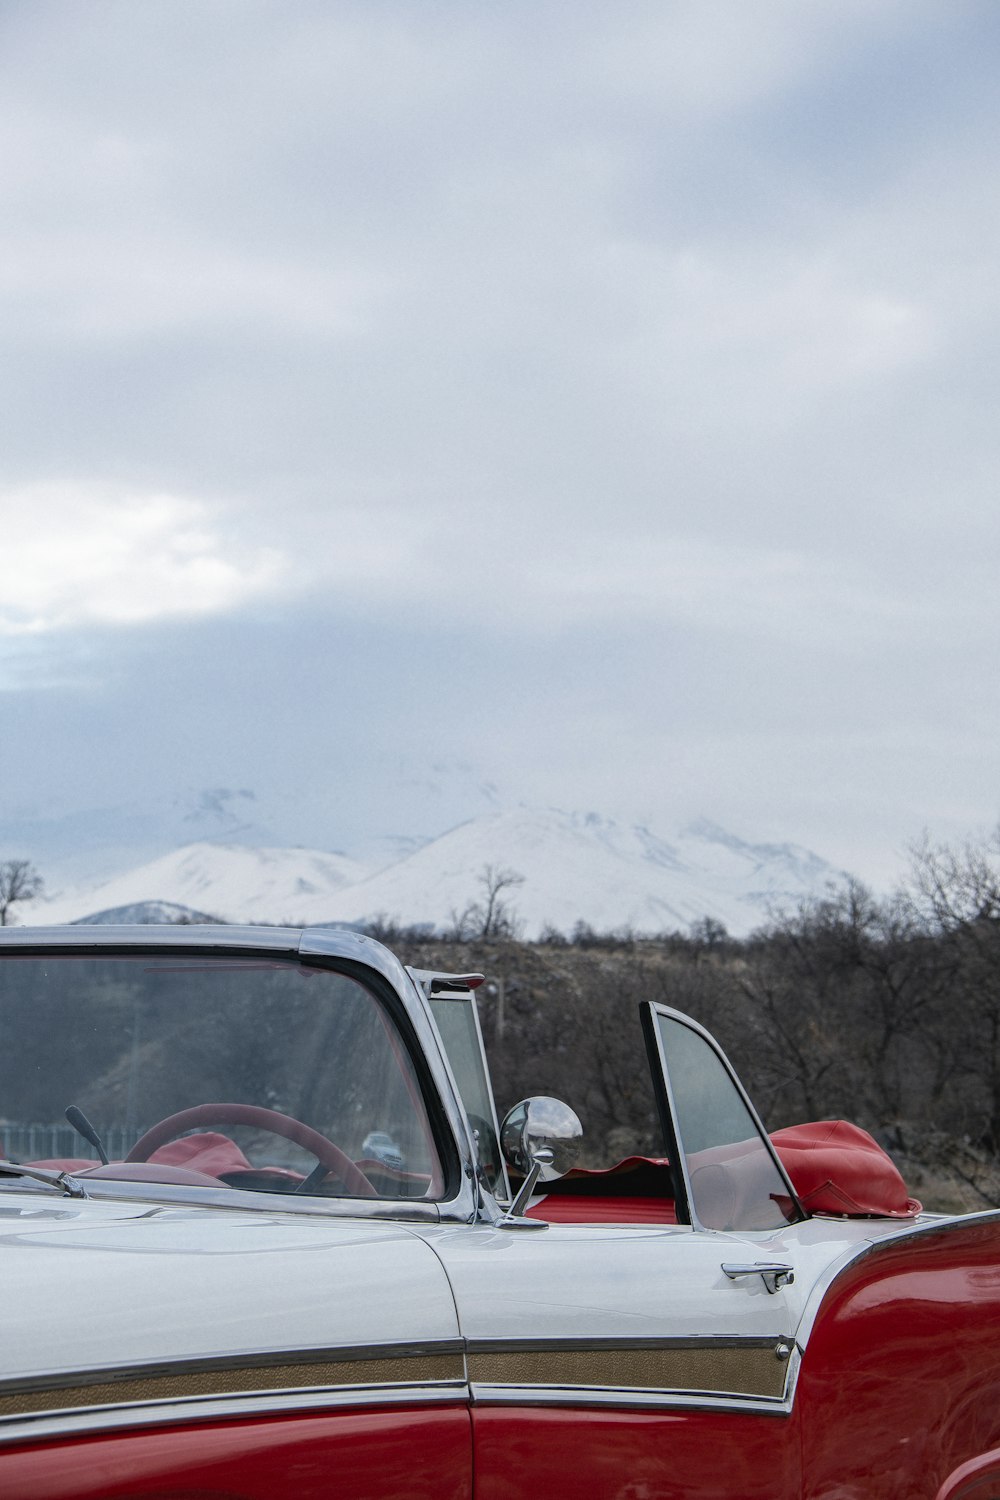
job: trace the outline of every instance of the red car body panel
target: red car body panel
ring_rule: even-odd
[[[519,1409],[515,1411],[486,1410],[474,1412],[476,1500],[522,1500],[543,1495],[548,1500],[714,1500],[789,1500],[800,1495],[800,1460],[793,1419],[754,1414],[707,1412],[661,1413],[618,1411]]]
[[[466,1407],[422,1411],[403,1409],[280,1418],[141,1430],[26,1447],[3,1453],[2,1500],[141,1500],[313,1500],[342,1496],[357,1500],[379,1500],[396,1495],[413,1500],[470,1500],[472,1476],[470,1417]]]
[[[837,1500],[846,1495],[936,1496],[952,1471],[1000,1446],[1000,1271],[996,1254],[997,1216],[954,1222],[880,1246],[839,1276],[821,1306],[803,1359],[795,1406],[802,1427],[804,1454],[803,1496],[810,1500]]]

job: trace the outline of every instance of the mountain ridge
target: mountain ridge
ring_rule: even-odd
[[[548,929],[568,933],[580,922],[601,932],[628,928],[638,933],[682,930],[707,917],[738,936],[765,922],[771,910],[820,894],[844,875],[814,852],[792,843],[752,843],[703,818],[666,838],[642,824],[620,822],[597,813],[519,807],[471,818],[378,868],[346,855],[311,849],[199,842],[185,845],[133,869],[38,900],[22,910],[20,920],[28,924],[107,921],[121,911],[164,908],[164,919],[203,920],[206,912],[226,921],[315,925],[385,921],[449,931],[484,895],[487,868],[517,877],[503,892],[510,916],[521,934],[532,940]]]

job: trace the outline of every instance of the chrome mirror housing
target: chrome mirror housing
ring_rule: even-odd
[[[566,1174],[575,1165],[583,1129],[577,1114],[561,1100],[547,1096],[532,1096],[514,1106],[504,1118],[500,1132],[501,1147],[507,1164],[515,1171],[525,1176],[529,1196],[538,1181],[552,1181]],[[519,1203],[525,1195],[523,1187],[518,1195]]]

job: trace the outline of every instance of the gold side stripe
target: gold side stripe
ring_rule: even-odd
[[[661,1390],[780,1397],[784,1394],[787,1363],[777,1357],[773,1344],[766,1347],[696,1347],[585,1349],[543,1349],[478,1352],[468,1355],[469,1381],[474,1384],[570,1387],[598,1387],[639,1390]]]
[[[0,1387],[0,1419],[92,1407],[231,1396],[251,1396],[298,1389],[346,1393],[353,1389],[470,1383],[474,1386],[715,1394],[749,1397],[782,1398],[789,1366],[773,1342],[729,1344],[702,1341],[658,1344],[648,1339],[615,1342],[473,1346],[465,1359],[460,1350],[368,1353],[344,1350],[345,1358],[316,1357],[281,1360],[273,1355],[203,1361],[183,1368],[155,1367],[88,1372],[61,1386],[57,1377],[34,1378]]]
[[[53,1410],[199,1397],[242,1395],[300,1388],[339,1388],[375,1385],[399,1385],[465,1381],[463,1355],[448,1354],[277,1364],[230,1366],[110,1380],[104,1379],[57,1388],[9,1390],[0,1394],[0,1418]]]

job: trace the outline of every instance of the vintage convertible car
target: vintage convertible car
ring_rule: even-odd
[[[558,1100],[526,1099],[497,1123],[473,997],[477,978],[407,970],[381,945],[351,931],[204,927],[0,931],[0,1495],[5,1500],[329,1497],[584,1497],[850,1500],[862,1496],[981,1500],[1000,1495],[1000,1214],[925,1215],[869,1137],[834,1123],[768,1138],[720,1048],[695,1021],[652,1001],[641,1012],[664,1137],[663,1156],[593,1172],[571,1166],[579,1122]]]

